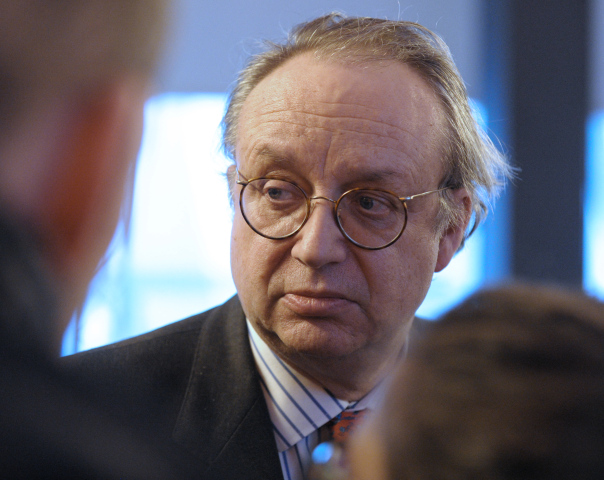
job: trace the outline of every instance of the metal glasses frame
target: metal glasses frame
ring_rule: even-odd
[[[295,235],[304,227],[312,212],[311,200],[317,200],[321,199],[326,200],[334,204],[333,208],[334,218],[339,229],[346,239],[358,247],[369,250],[380,250],[388,247],[397,241],[401,236],[406,228],[408,217],[408,211],[407,202],[431,194],[454,188],[452,187],[446,187],[417,194],[411,196],[399,197],[394,193],[388,190],[378,188],[364,187],[353,188],[345,192],[336,200],[331,199],[323,196],[310,196],[299,186],[296,183],[277,176],[267,176],[255,177],[248,180],[236,169],[237,178],[235,183],[242,186],[239,196],[239,204],[242,215],[249,227],[255,232],[262,237],[274,240],[281,240],[289,238]],[[400,231],[393,239],[383,246],[377,247],[370,247],[360,244],[349,236],[341,225],[338,213],[338,207],[340,202],[344,197],[352,192],[360,190],[377,191],[389,194],[400,200],[403,205],[405,216],[405,221]],[[306,214],[302,222],[298,228],[292,232],[286,235],[278,237],[269,236],[261,232],[254,227],[246,216],[242,203],[243,193],[246,187],[253,181],[269,179],[282,181],[293,185],[302,192],[306,200]]]

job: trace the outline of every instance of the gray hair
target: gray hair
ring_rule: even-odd
[[[168,0],[19,0],[1,2],[0,14],[0,135],[6,135],[15,117],[42,98],[63,92],[89,92],[118,74],[125,72],[151,74],[156,67],[163,38],[164,23]]]
[[[359,17],[346,17],[335,12],[296,26],[283,44],[267,42],[267,50],[252,57],[240,74],[230,96],[226,113],[223,120],[223,147],[227,155],[234,160],[239,117],[244,103],[251,91],[267,76],[290,59],[303,53],[311,52],[319,59],[334,59],[351,63],[363,63],[379,61],[397,61],[412,67],[432,89],[442,106],[446,119],[444,150],[445,173],[440,187],[466,188],[472,200],[474,220],[464,239],[470,236],[487,214],[490,200],[496,198],[507,178],[513,177],[513,170],[473,116],[464,84],[445,43],[437,35],[421,25],[411,22]],[[442,234],[448,227],[459,224],[464,217],[463,207],[454,202],[446,190],[440,197],[441,207],[435,228]]]

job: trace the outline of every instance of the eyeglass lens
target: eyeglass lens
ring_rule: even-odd
[[[402,202],[395,196],[386,192],[374,190],[351,190],[340,200],[337,211],[338,220],[343,231],[355,242],[367,247],[378,248],[389,243],[397,237],[405,225],[405,210]]]
[[[241,200],[242,213],[252,228],[262,235],[275,239],[285,238],[298,230],[309,215],[309,204],[307,195],[301,188],[285,180],[263,178],[251,181],[243,188]],[[359,190],[348,191],[339,201],[336,213],[337,220],[343,232],[355,243],[370,248],[380,248],[390,243],[400,235],[406,223],[406,211],[402,202],[395,195],[379,190]]]

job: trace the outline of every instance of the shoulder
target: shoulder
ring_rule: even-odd
[[[222,337],[230,335],[228,330],[245,327],[244,317],[238,298],[235,296],[221,306],[142,335],[113,344],[83,352],[60,359],[65,372],[82,379],[95,390],[107,396],[112,402],[127,405],[135,402],[140,405],[140,398],[147,398],[152,409],[163,408],[176,414],[185,394],[197,352],[202,344],[219,345]]]
[[[85,383],[65,375],[50,362],[25,362],[18,358],[11,359],[3,358],[0,362],[0,422],[3,434],[0,440],[0,462],[3,478],[100,478],[113,479],[194,478],[186,475],[196,467],[196,461],[147,429],[147,425],[136,421],[118,408],[109,408],[98,391],[87,390]]]
[[[238,298],[234,296],[224,304],[202,313],[168,325],[153,331],[112,344],[71,355],[62,359],[66,368],[71,369],[94,368],[107,367],[113,364],[135,368],[140,362],[145,369],[152,365],[171,365],[180,358],[186,360],[193,355],[203,329],[213,323],[228,323],[227,319],[233,319],[243,315]]]

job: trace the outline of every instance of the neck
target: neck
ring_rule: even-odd
[[[349,401],[357,401],[364,397],[392,372],[404,356],[407,339],[407,331],[402,336],[402,341],[395,344],[385,354],[383,349],[373,352],[365,352],[339,357],[320,357],[297,353],[290,355],[283,355],[279,352],[276,352],[283,360],[303,375],[312,379],[328,390],[338,399]]]

